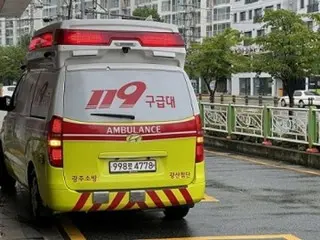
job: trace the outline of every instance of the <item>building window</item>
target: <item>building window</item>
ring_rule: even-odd
[[[214,6],[225,4],[230,4],[230,0],[214,0],[213,2]]]
[[[244,37],[246,38],[243,43],[244,46],[249,46],[250,44],[250,40],[252,37],[252,31],[249,31],[244,33]]]
[[[265,10],[273,10],[273,5],[265,7]]]
[[[265,30],[264,29],[261,29],[257,30],[257,35],[258,37],[261,36],[265,35]]]
[[[212,23],[213,18],[213,14],[212,10],[207,10],[207,23]]]
[[[252,20],[253,16],[253,11],[251,10],[249,10],[249,14],[248,19],[251,20]]]
[[[272,94],[272,82],[273,82],[272,78],[263,78],[257,77],[255,78],[254,79],[254,95],[271,96]]]
[[[210,25],[211,26],[206,26],[206,36],[208,37],[212,37],[213,32],[212,31],[212,26]]]
[[[308,28],[311,30],[313,29],[313,21],[307,21],[307,23],[306,23]]]
[[[251,93],[251,78],[239,78],[240,91],[240,95],[250,95]]]
[[[237,23],[237,13],[234,13],[233,18],[234,23]]]
[[[220,24],[214,24],[213,27],[213,35],[215,35],[223,32],[225,29],[230,28],[230,23],[222,23]]]
[[[161,5],[161,9],[163,12],[170,11],[170,1],[163,1]]]
[[[162,18],[165,23],[171,23],[171,15],[163,15]]]
[[[223,7],[221,8],[215,8],[214,11],[213,16],[215,21],[225,20],[229,20],[230,18],[230,7]]]
[[[195,21],[196,24],[200,24],[201,20],[201,16],[200,12],[196,12],[194,21]]]
[[[246,12],[240,12],[240,21],[245,21],[246,19]]]
[[[13,38],[6,38],[6,45],[11,45],[9,46],[13,45]]]
[[[305,6],[304,5],[304,0],[300,0],[300,7],[302,10]]]
[[[281,4],[277,4],[277,8],[278,10],[281,9]]]

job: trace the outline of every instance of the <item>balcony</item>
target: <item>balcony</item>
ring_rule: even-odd
[[[17,17],[21,17],[22,14],[30,3],[31,3],[31,0],[0,0],[0,17],[12,18]]]
[[[307,13],[309,13],[318,12],[319,10],[319,2],[318,2],[311,4],[307,5]]]

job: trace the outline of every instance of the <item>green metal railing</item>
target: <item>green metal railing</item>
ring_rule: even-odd
[[[308,145],[309,149],[313,149],[317,146],[320,146],[320,133],[319,129],[320,115],[320,111],[314,107],[304,108],[292,108],[265,106],[236,105],[234,104],[219,104],[202,102],[200,105],[200,110],[202,118],[203,126],[204,131],[211,132],[220,132],[225,133],[229,138],[233,135],[248,136],[262,138],[265,144],[270,144],[272,140],[282,141]]]

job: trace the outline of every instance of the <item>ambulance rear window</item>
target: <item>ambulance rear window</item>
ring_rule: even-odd
[[[177,71],[149,70],[118,70],[80,70],[67,72],[65,85],[64,108],[64,117],[76,120],[90,122],[146,122],[171,121],[184,119],[193,116],[193,110],[187,80],[181,72]]]

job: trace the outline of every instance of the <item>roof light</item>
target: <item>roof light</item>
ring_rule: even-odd
[[[34,36],[30,42],[29,47],[29,51],[36,50],[37,48],[41,48],[48,47],[52,46],[53,42],[53,34],[51,33],[43,33],[43,34],[35,36]]]
[[[184,41],[179,33],[165,32],[156,32],[122,31],[102,31],[98,30],[68,29],[57,29],[55,35],[51,33],[46,33],[33,37],[30,43],[29,47],[29,51],[35,50],[38,48],[42,48],[52,46],[53,44],[62,45],[85,45],[108,46],[114,41],[138,41],[142,46],[147,47],[185,47]]]

